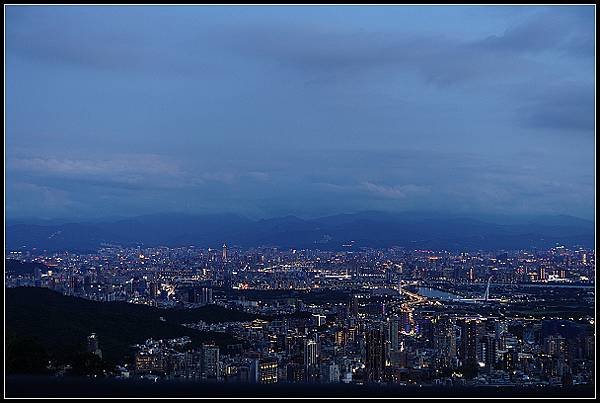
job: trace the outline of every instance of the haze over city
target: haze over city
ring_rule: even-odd
[[[594,220],[594,180],[595,138],[594,7],[457,6],[237,7],[106,7],[14,6],[6,9],[6,217],[85,219],[164,212],[206,213],[231,212],[254,218],[290,215],[313,217],[367,210],[397,211],[432,211],[477,214],[565,214]]]

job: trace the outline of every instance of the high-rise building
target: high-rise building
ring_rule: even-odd
[[[366,341],[365,346],[366,360],[365,364],[366,378],[367,382],[374,382],[383,381],[384,375],[386,352],[385,332],[382,326],[377,326],[370,329],[366,332]]]
[[[304,369],[301,363],[294,362],[289,362],[286,367],[286,378],[288,382],[300,383],[305,381]]]
[[[594,358],[595,352],[595,339],[594,335],[590,334],[589,334],[584,337],[583,344],[583,352],[584,358],[590,360]]]
[[[412,310],[410,308],[408,309],[402,309],[399,316],[401,331],[406,333],[410,333],[413,330],[414,326],[414,322]]]
[[[225,288],[232,288],[233,284],[232,273],[231,268],[229,264],[229,260],[227,246],[224,242],[222,253],[222,262],[221,273],[222,283]]]
[[[102,353],[99,347],[99,340],[96,334],[92,333],[87,339],[87,352],[94,354],[102,358]]]
[[[436,361],[437,366],[441,368],[453,368],[457,354],[457,345],[455,325],[455,320],[450,317],[442,316],[435,319],[434,326],[434,334],[433,339]]]
[[[88,291],[92,284],[92,277],[91,275],[88,275],[84,276],[84,289]]]
[[[320,374],[320,379],[322,383],[336,383],[340,381],[340,373],[339,366],[334,362],[329,361],[322,364]]]
[[[35,287],[41,287],[41,269],[38,267],[36,267],[34,271],[34,283]]]
[[[69,278],[69,284],[68,291],[68,295],[73,295],[78,287],[78,281],[76,277],[72,274]]]
[[[459,353],[459,357],[463,366],[464,367],[469,370],[476,370],[478,366],[477,356],[478,348],[478,327],[479,321],[475,319],[462,319],[459,324],[461,339]]]
[[[206,304],[212,304],[213,300],[213,297],[212,288],[208,287],[202,287],[201,291],[202,295],[201,299],[201,303]]]
[[[219,347],[215,345],[211,344],[204,344],[202,347],[202,353],[201,370],[204,378],[219,378],[220,374],[219,367]]]
[[[484,337],[483,343],[482,343],[485,347],[485,355],[484,357],[485,367],[488,372],[491,372],[494,368],[496,364],[497,346],[495,334],[489,333]]]
[[[325,315],[317,314],[313,314],[312,317],[314,323],[316,327],[324,325],[326,322],[326,317]]]
[[[153,281],[151,282],[150,282],[148,287],[149,293],[150,296],[154,298],[154,297],[158,296],[159,291],[159,287],[157,282]]]
[[[390,350],[394,352],[398,350],[399,348],[399,339],[400,323],[400,319],[396,317],[395,317],[390,320],[389,327],[389,332]]]
[[[385,271],[386,277],[386,284],[391,285],[393,285],[394,281],[394,273],[392,267],[388,267]]]
[[[341,329],[335,332],[334,340],[337,347],[343,347],[346,345],[347,339],[347,334],[345,330],[346,329]]]
[[[212,299],[212,287],[192,287],[187,290],[188,296],[188,303],[205,304],[211,304],[213,300]]]
[[[164,367],[164,361],[162,356],[154,352],[140,351],[136,353],[135,360],[135,367],[136,371],[141,372],[159,372],[163,371]]]
[[[318,380],[318,372],[319,368],[318,357],[318,347],[317,343],[313,340],[308,339],[304,343],[304,366],[306,381],[310,382]]]
[[[545,267],[541,266],[538,270],[538,277],[539,281],[546,281],[547,279],[546,271]]]
[[[548,355],[557,356],[564,354],[566,347],[565,337],[558,335],[550,335],[544,339],[543,351]]]
[[[92,333],[89,337],[88,335],[87,344],[87,351],[92,353],[96,351],[98,348],[99,342],[98,344],[98,339],[95,333]]]
[[[268,359],[262,360],[258,363],[258,383],[268,384],[277,383],[278,379],[278,365],[276,360],[272,359]]]
[[[502,369],[509,372],[515,370],[518,363],[518,352],[513,350],[509,350],[511,351],[506,351],[502,352]]]
[[[357,317],[359,312],[358,300],[356,295],[352,295],[349,302],[349,310],[350,316],[355,317]]]
[[[192,287],[187,290],[188,302],[191,303],[198,303],[199,298],[198,295],[197,289],[194,287]]]

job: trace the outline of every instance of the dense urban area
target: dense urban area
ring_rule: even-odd
[[[560,246],[547,250],[534,250],[455,253],[446,251],[356,248],[351,242],[340,252],[267,248],[243,249],[225,245],[219,248],[105,247],[94,253],[52,253],[33,250],[7,252],[6,269],[7,304],[22,309],[8,314],[7,335],[12,328],[26,332],[23,315],[33,321],[36,313],[60,303],[67,317],[44,323],[46,333],[30,339],[44,351],[44,373],[60,376],[72,374],[123,379],[147,379],[158,381],[180,379],[211,382],[372,384],[464,386],[561,386],[594,384],[595,334],[595,251]],[[71,355],[52,353],[52,335],[61,320],[89,323],[56,342],[73,338]],[[140,322],[125,343],[126,328],[106,315],[123,311],[122,315],[135,315]],[[8,371],[23,369],[25,360],[8,344]],[[142,321],[147,316],[151,324],[148,332]],[[103,315],[96,326],[93,317]]]

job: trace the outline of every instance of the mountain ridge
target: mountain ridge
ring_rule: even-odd
[[[186,246],[217,247],[224,242],[241,247],[274,246],[288,248],[313,248],[339,250],[350,241],[354,241],[356,247],[388,247],[393,246],[441,249],[519,249],[551,247],[558,243],[573,246],[578,245],[590,247],[595,243],[595,225],[593,221],[569,216],[546,216],[530,217],[506,223],[496,223],[464,215],[432,213],[397,213],[366,211],[356,213],[332,215],[318,218],[301,218],[291,215],[266,219],[254,220],[235,214],[211,214],[193,215],[181,213],[165,213],[145,215],[118,220],[44,225],[20,223],[6,226],[6,247],[11,250],[36,248],[52,251],[65,250],[80,251],[97,249],[104,244],[158,246]]]

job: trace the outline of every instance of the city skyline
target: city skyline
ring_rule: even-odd
[[[262,393],[272,396],[411,396],[490,396],[490,392],[507,397],[519,395],[589,397],[594,392],[595,326],[595,253],[593,249],[556,247],[545,250],[452,252],[401,248],[364,248],[333,251],[268,247],[243,248],[224,246],[220,248],[184,247],[134,247],[108,246],[86,253],[13,250],[7,254],[5,278],[9,336],[7,365],[12,396],[120,396],[124,389],[133,396],[252,396]],[[47,387],[32,392],[16,374],[24,373],[54,374]]]

